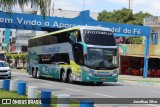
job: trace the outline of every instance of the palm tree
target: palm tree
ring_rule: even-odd
[[[34,4],[39,6],[40,10],[42,15],[46,15],[46,12],[47,8],[46,10],[47,4],[50,0],[0,0],[0,7],[4,6],[5,7],[10,7],[18,5],[21,7],[22,10],[24,7],[24,5],[28,5],[30,3],[34,5]],[[10,12],[12,12],[12,9],[10,9]]]

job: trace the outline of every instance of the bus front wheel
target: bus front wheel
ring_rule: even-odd
[[[37,75],[35,76],[39,79],[41,79],[40,73],[38,69],[37,71]]]

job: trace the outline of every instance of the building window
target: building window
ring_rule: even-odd
[[[158,33],[152,33],[151,36],[151,44],[158,44]]]

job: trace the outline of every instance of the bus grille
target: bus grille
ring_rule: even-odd
[[[101,77],[112,76],[112,74],[103,75],[101,74],[94,74],[94,76]]]

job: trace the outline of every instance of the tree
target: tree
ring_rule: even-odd
[[[143,37],[126,37],[125,40],[125,44],[142,44],[143,40]]]
[[[131,10],[129,9],[124,8],[121,10],[114,10],[113,12],[109,12],[105,11],[105,10],[99,13],[98,17],[98,21],[108,22],[123,23],[129,23],[131,19],[132,21],[133,19],[133,14]]]
[[[36,5],[40,7],[41,14],[44,15],[46,14],[47,7],[47,3],[51,0],[0,0],[0,7],[4,6],[5,7],[10,7],[14,6],[18,4],[21,8],[22,10],[24,7],[24,6],[29,4],[30,3],[34,5]],[[12,10],[13,9],[10,9],[10,13]]]
[[[27,54],[23,53],[25,54],[20,54],[20,59],[22,60],[23,64],[23,68],[24,70],[24,65],[27,60]]]
[[[20,55],[18,54],[12,54],[12,59],[16,60],[15,61],[15,66],[17,69],[18,61],[20,59]]]
[[[143,19],[146,17],[148,17],[152,15],[148,13],[144,13],[141,11],[135,14],[134,15],[134,21],[132,23],[136,25],[143,25]]]

